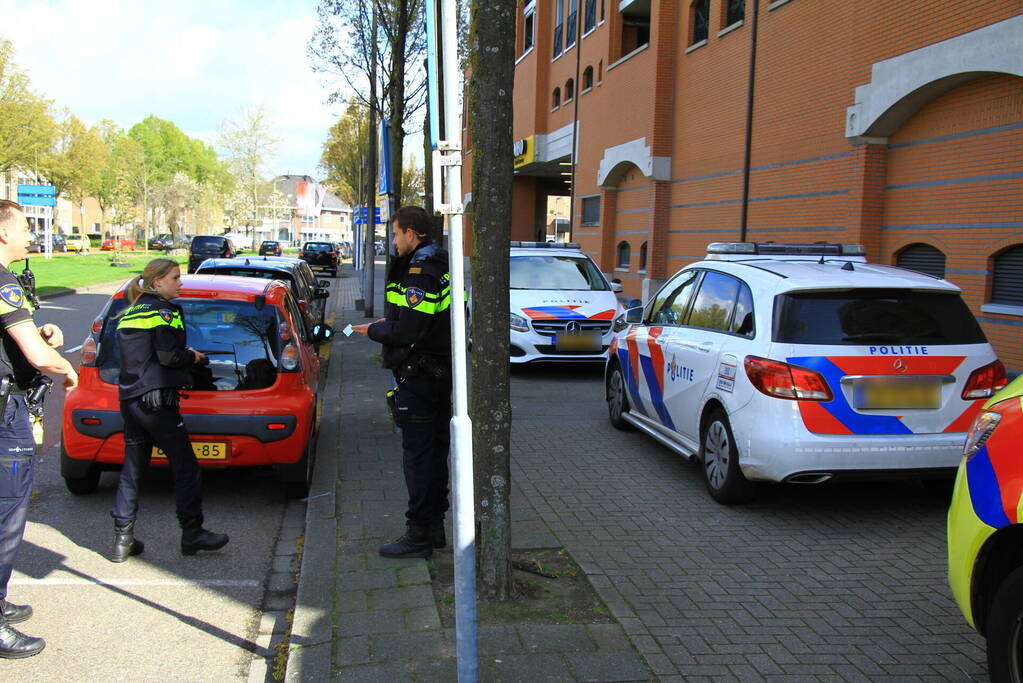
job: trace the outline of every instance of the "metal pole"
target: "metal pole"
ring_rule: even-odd
[[[377,112],[376,91],[377,45],[377,4],[374,0],[373,5],[371,40],[370,99],[370,115],[368,155],[369,171],[367,181],[367,198],[366,243],[365,248],[366,264],[364,300],[364,315],[370,318],[374,317],[375,283],[375,201],[377,176],[376,117]]]
[[[472,439],[472,424],[468,414],[464,261],[463,254],[461,165],[444,164],[445,188],[443,211],[449,216],[449,243],[451,282],[451,315],[453,382],[453,415],[451,423],[451,437],[453,457],[452,473],[454,497],[454,562],[457,672],[459,683],[475,683],[478,679],[476,604],[474,494]],[[444,134],[447,144],[440,143],[441,153],[447,148],[457,161],[461,154],[458,94],[460,81],[458,68],[456,0],[442,0],[439,14],[441,34],[444,113]]]
[[[754,93],[756,70],[758,15],[759,0],[754,0],[752,4],[751,40],[750,49],[748,77],[747,106],[745,129],[745,137],[743,171],[742,195],[739,242],[745,242],[747,238],[751,166],[751,158],[754,106],[755,102]]]

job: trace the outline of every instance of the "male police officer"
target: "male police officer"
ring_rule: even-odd
[[[29,619],[32,614],[31,606],[10,604],[6,599],[14,559],[24,533],[28,502],[33,480],[33,458],[35,447],[25,393],[40,376],[38,371],[65,375],[64,388],[68,391],[77,385],[77,375],[71,364],[54,350],[63,344],[63,334],[56,325],[47,324],[37,328],[32,322],[32,307],[18,280],[8,268],[12,262],[26,258],[31,240],[27,221],[19,205],[7,200],[0,200],[0,340],[0,402],[3,408],[0,423],[0,609],[0,658],[21,658],[37,654],[46,645],[42,639],[26,636],[10,625]]]
[[[451,378],[450,293],[447,252],[431,240],[432,219],[421,207],[407,206],[398,210],[393,219],[393,244],[397,252],[387,275],[385,317],[371,324],[354,326],[355,331],[383,345],[383,366],[392,370],[398,383],[397,410],[402,431],[403,465],[409,499],[405,534],[393,542],[382,545],[378,551],[384,557],[429,557],[433,549],[445,546],[444,516],[448,508],[448,480],[449,424],[451,417]]]

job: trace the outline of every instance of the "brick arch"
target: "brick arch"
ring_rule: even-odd
[[[885,262],[889,264],[895,264],[897,255],[904,249],[915,244],[926,244],[940,250],[949,258],[954,252],[954,246],[939,236],[931,233],[917,235],[905,235],[889,242],[887,252],[884,256]]]
[[[650,146],[646,144],[646,138],[640,138],[606,149],[600,162],[597,177],[597,184],[601,189],[610,190],[616,189],[627,171],[633,167],[652,180],[670,180],[671,166],[671,158],[654,156]]]

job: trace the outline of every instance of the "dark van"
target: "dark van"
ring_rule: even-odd
[[[211,258],[235,258],[237,250],[231,240],[223,236],[198,235],[192,238],[189,250],[187,273],[192,274],[204,260]]]

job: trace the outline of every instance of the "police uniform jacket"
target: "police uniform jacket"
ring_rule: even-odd
[[[383,367],[396,370],[424,355],[450,364],[451,345],[450,328],[450,311],[451,297],[448,253],[431,240],[427,240],[408,255],[394,259],[389,270],[385,290],[385,320],[372,324],[368,329],[369,338],[383,345]]]
[[[136,398],[154,389],[161,388],[181,388],[191,385],[191,376],[187,369],[194,365],[194,355],[186,348],[186,335],[181,307],[154,294],[145,293],[119,317],[117,324],[117,337],[120,353],[119,397],[121,401]]]
[[[0,324],[3,328],[0,375],[12,374],[19,390],[29,389],[39,373],[27,360],[20,348],[7,331],[16,325],[25,324],[33,324],[32,316],[34,309],[16,276],[7,268],[0,266]]]

